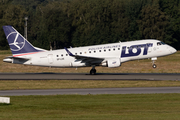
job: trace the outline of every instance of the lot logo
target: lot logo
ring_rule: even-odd
[[[147,44],[133,45],[129,47],[125,46],[122,47],[122,50],[121,57],[131,57],[140,55],[142,51],[142,48],[144,48],[143,55],[147,55],[148,51],[148,48],[153,46],[153,43],[149,43]]]
[[[17,51],[21,50],[24,46],[25,45],[25,41],[23,37],[17,33],[15,32],[11,33],[10,34],[7,39],[8,39],[8,40],[10,44],[9,45],[12,51]]]

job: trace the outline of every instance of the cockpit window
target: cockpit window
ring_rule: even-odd
[[[163,42],[160,43],[163,45],[165,45],[165,43]]]
[[[163,42],[157,42],[157,46],[161,45],[165,45],[165,43]]]
[[[157,46],[161,45],[161,42],[159,42],[158,41]]]
[[[161,45],[165,45],[165,43],[163,42],[159,42],[158,41],[157,46]]]

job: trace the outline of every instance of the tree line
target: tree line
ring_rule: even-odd
[[[2,27],[4,25],[12,25],[16,29],[24,36],[24,17],[28,15],[28,40],[35,46],[40,47],[46,49],[50,49],[50,43],[53,49],[57,49],[71,46],[75,47],[82,46],[99,44],[110,43],[122,41],[128,41],[146,39],[157,39],[162,41],[173,46],[180,51],[180,0],[0,0],[0,49],[9,49]]]

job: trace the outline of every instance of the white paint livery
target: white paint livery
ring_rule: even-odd
[[[156,58],[172,54],[176,52],[176,49],[158,40],[151,39],[126,42],[113,43],[109,44],[96,45],[92,46],[80,47],[65,49],[53,50],[47,51],[33,46],[24,38],[23,38],[26,42],[26,44],[30,44],[29,46],[33,47],[36,51],[37,52],[29,52],[27,48],[24,53],[20,52],[22,53],[13,54],[13,56],[6,58],[2,61],[16,64],[33,65],[37,66],[56,67],[85,67],[92,66],[92,69],[90,70],[90,74],[96,74],[96,71],[95,66],[111,67],[117,67],[121,66],[121,63],[133,60],[145,59],[150,58],[153,62],[153,67],[156,68],[154,61],[158,59]],[[19,34],[12,26],[5,26],[4,29],[6,36],[12,33],[6,33],[6,31],[14,32],[15,31]],[[20,44],[15,41],[19,41],[16,34],[15,40],[8,40],[9,44],[12,44],[17,45]],[[27,45],[22,46],[25,48],[26,46]],[[6,30],[7,27],[8,30]]]

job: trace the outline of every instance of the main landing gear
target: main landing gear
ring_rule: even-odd
[[[155,64],[155,60],[157,60],[157,58],[151,58],[152,62],[152,67],[155,68],[158,66]]]
[[[95,75],[96,73],[96,71],[95,66],[92,66],[92,69],[90,71],[90,75]]]

